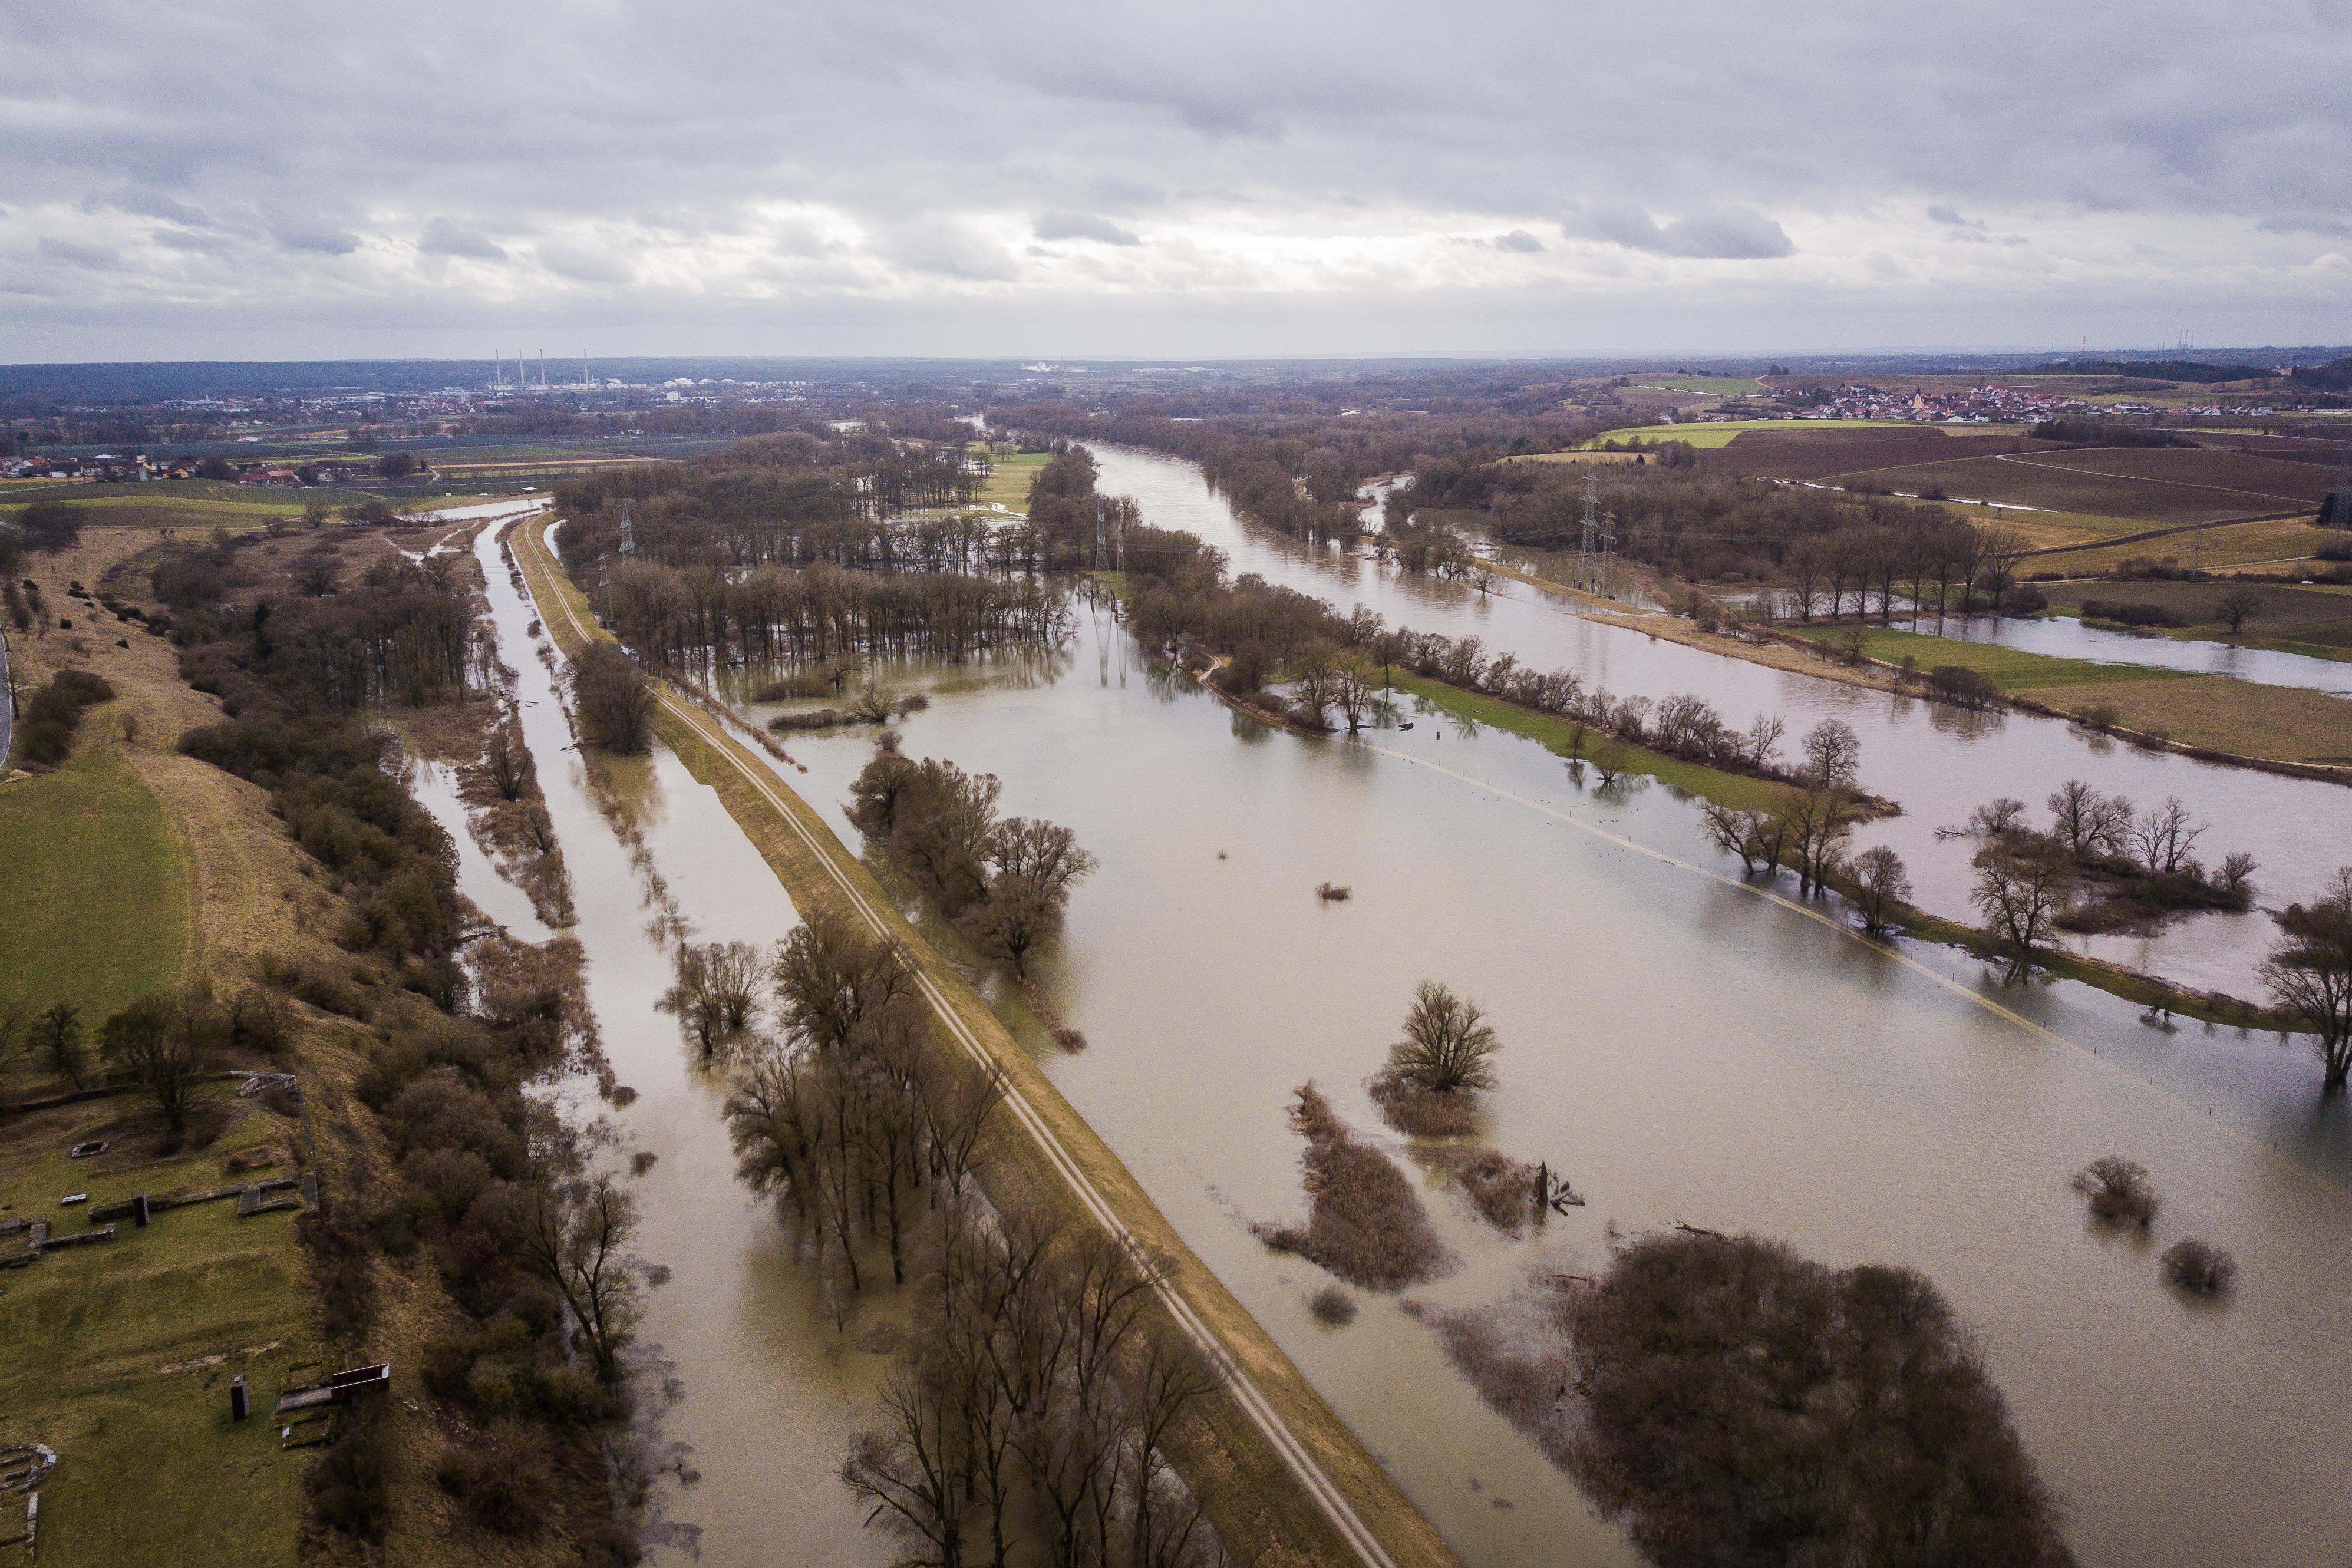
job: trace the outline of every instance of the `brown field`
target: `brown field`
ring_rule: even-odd
[[[1917,464],[1940,463],[2021,450],[2032,444],[2014,431],[1989,432],[1982,427],[1968,427],[1969,434],[1939,425],[1839,429],[1799,423],[1786,431],[1743,431],[1723,447],[1702,455],[1701,463],[1763,477],[1809,481]]]
[[[2219,463],[2211,471],[2179,463],[2158,466],[2132,461],[2175,456],[2162,448],[2144,451],[2059,449],[1885,467],[1838,476],[1844,482],[1864,481],[1880,488],[1922,495],[1934,490],[1969,499],[2130,519],[2147,526],[2221,522],[2300,510],[2312,505],[2289,490],[2249,491],[2231,483],[2183,479],[2181,475],[2208,472],[2225,481],[2248,477],[2236,465],[2261,461],[2229,453],[2183,452],[2180,456]],[[2270,468],[2305,468],[2303,465],[2267,464]]]
[[[2273,510],[2299,505],[2315,507],[2333,483],[2332,472],[2317,464],[2249,454],[2216,445],[2187,448],[2060,450],[2035,455],[2035,463],[2057,462],[2077,471],[2231,491],[2252,499],[2278,502]]]
[[[2177,526],[2151,535],[2142,529],[2079,541],[2055,537],[2044,540],[2030,524],[2045,514],[2034,514],[2023,518],[2007,518],[2036,539],[2036,549],[2051,552],[2032,557],[2021,570],[2030,574],[2090,575],[2113,570],[2124,559],[2137,558],[2185,564],[2198,558],[2193,530]],[[2309,559],[2328,536],[2305,517],[2215,525],[2206,529],[2201,559],[2207,570],[2277,567]]]
[[[2340,766],[2352,763],[2352,702],[2306,688],[2263,685],[2221,676],[2200,675],[2178,680],[2105,683],[2083,686],[2043,687],[2030,694],[2035,700],[2076,715],[2096,706],[2113,707],[2124,727],[2160,735],[2181,744],[2273,761]]]

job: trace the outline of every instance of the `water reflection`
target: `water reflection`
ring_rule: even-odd
[[[1716,704],[1736,727],[1762,711],[1785,715],[1794,736],[1822,717],[1840,717],[1862,737],[1864,784],[1904,805],[1904,815],[1871,823],[1856,836],[1856,850],[1886,842],[1904,857],[1922,906],[1948,917],[1973,922],[1971,844],[1937,840],[1936,827],[1965,821],[1972,807],[1996,795],[2016,795],[2034,806],[2070,776],[2147,805],[2178,794],[2199,821],[2211,822],[2214,855],[2244,849],[2258,859],[2257,901],[2270,909],[2317,896],[2336,865],[2352,858],[2352,789],[2115,746],[2070,723],[2016,712],[1984,716],[1731,659],[1570,614],[1559,596],[1510,581],[1492,594],[1333,553],[1240,521],[1192,465],[1132,448],[1096,446],[1104,491],[1136,496],[1150,524],[1193,531],[1228,554],[1233,568],[1328,599],[1342,611],[1366,604],[1394,624],[1486,639],[1490,653],[1510,652],[1535,667],[1571,667],[1589,683],[1630,695],[1694,691]],[[2202,916],[2175,922],[2155,937],[2070,937],[2077,950],[2150,971],[2194,989],[2258,994],[2257,965],[2274,935],[2269,921]],[[1694,820],[1659,821],[1660,842],[1686,852],[1698,841]]]
[[[1590,1270],[1606,1253],[1605,1228],[1691,1223],[1777,1234],[1833,1264],[1885,1259],[1921,1267],[1977,1329],[2044,1476],[2072,1500],[2072,1537],[2086,1562],[2319,1561],[2352,1526],[2339,1464],[2352,1455],[2352,1324],[2335,1305],[2352,1240],[2352,1134],[2340,1103],[2320,1108],[2314,1063],[2267,1036],[2143,1027],[2133,1007],[2073,983],[2007,988],[1986,966],[1941,947],[1867,946],[1813,915],[1686,867],[1688,808],[1660,789],[1606,798],[1538,746],[1499,730],[1384,729],[1372,746],[1294,737],[1234,713],[1196,687],[1081,679],[1039,689],[959,691],[904,723],[906,750],[999,775],[1007,810],[1067,822],[1104,864],[1074,899],[1065,942],[1043,967],[1055,1003],[1093,1042],[1081,1055],[1032,1049],[1176,1224],[1474,1563],[1623,1563],[1624,1542],[1450,1372],[1432,1334],[1379,1295],[1342,1331],[1317,1323],[1306,1302],[1325,1276],[1255,1243],[1243,1222],[1298,1214],[1297,1145],[1283,1116],[1291,1089],[1312,1078],[1359,1131],[1387,1140],[1361,1081],[1379,1065],[1416,980],[1441,977],[1486,1006],[1507,1042],[1490,1137],[1505,1153],[1564,1169],[1591,1205],[1517,1242],[1500,1238],[1434,1185],[1428,1204],[1461,1270],[1411,1294],[1441,1307],[1478,1307],[1510,1293],[1528,1268]],[[2169,1203],[2155,1238],[2200,1234],[2238,1254],[2244,1281],[2230,1312],[2187,1312],[2147,1260],[2086,1242],[2070,1172],[2109,1151],[2148,1163]],[[801,737],[796,786],[848,838],[840,807],[871,738]],[[1116,628],[1087,624],[1076,658],[1087,668]],[[1320,905],[1320,881],[1351,886],[1349,904]]]

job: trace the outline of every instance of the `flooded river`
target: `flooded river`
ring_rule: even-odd
[[[1695,692],[1714,703],[1736,727],[1761,711],[1787,717],[1791,752],[1797,737],[1823,716],[1843,719],[1861,737],[1864,784],[1903,805],[1904,815],[1866,826],[1854,847],[1887,842],[1905,859],[1923,908],[1972,924],[1970,841],[1937,839],[1936,829],[1963,823],[1973,807],[2000,794],[2025,800],[2037,826],[2048,822],[2043,799],[2069,777],[2147,807],[2176,794],[2210,830],[2196,849],[2209,865],[2241,849],[2257,857],[2256,904],[2274,909],[2317,895],[2336,866],[2352,860],[2352,789],[2142,751],[2060,720],[2016,712],[1976,713],[1731,659],[1567,613],[1557,596],[1506,579],[1486,595],[1468,586],[1406,574],[1392,567],[1243,523],[1191,465],[1128,448],[1097,447],[1102,491],[1138,497],[1147,523],[1192,531],[1228,552],[1234,567],[1327,599],[1342,610],[1368,604],[1393,624],[1485,640],[1490,653],[1508,652],[1538,669],[1567,667],[1621,695]],[[2156,936],[2069,936],[2074,948],[2197,988],[2258,998],[2256,967],[2277,930],[2261,908],[2245,915],[2211,914],[2175,923]],[[1672,841],[1686,849],[1693,836],[1677,826]]]
[[[1932,949],[1890,955],[1706,873],[1687,806],[1657,789],[1596,800],[1531,742],[1424,721],[1364,747],[1270,732],[1142,661],[1106,612],[1082,612],[1079,635],[1060,653],[896,673],[934,700],[904,724],[906,749],[999,775],[1006,810],[1069,823],[1103,865],[1079,890],[1040,983],[1093,1045],[1072,1055],[1028,1035],[1050,1073],[1170,1216],[1472,1564],[1626,1563],[1631,1552],[1530,1446],[1480,1404],[1396,1298],[1365,1293],[1354,1324],[1325,1329],[1306,1308],[1321,1271],[1264,1249],[1244,1225],[1299,1214],[1298,1144],[1284,1118],[1290,1090],[1313,1078],[1361,1132],[1386,1139],[1360,1082],[1379,1064],[1418,979],[1442,977],[1487,1008],[1506,1043],[1489,1139],[1569,1174],[1591,1205],[1523,1241],[1501,1239],[1434,1184],[1424,1195],[1460,1266],[1405,1296],[1452,1308],[1493,1302],[1536,1269],[1598,1265],[1610,1220],[1632,1231],[1675,1222],[1773,1234],[1834,1265],[1877,1260],[1920,1267],[1975,1327],[2042,1475],[2069,1500],[2069,1537],[2087,1563],[2339,1563],[2352,1530],[2352,1316],[2344,1310],[2352,1239],[2352,1140],[2341,1105],[2320,1107],[2315,1062],[2269,1037],[2145,1025],[2127,1006],[2072,984],[2004,991],[1973,965]],[[641,874],[589,789],[494,546],[482,548],[507,662],[523,671],[524,719],[573,878],[604,1048],[638,1100],[610,1113],[623,1145],[659,1156],[643,1182],[648,1255],[675,1270],[648,1322],[687,1390],[666,1421],[704,1478],[671,1499],[712,1563],[887,1561],[887,1542],[862,1535],[831,1470],[881,1359],[857,1348],[873,1317],[836,1335],[776,1222],[733,1186],[715,1081],[690,1067],[672,1020],[651,1008],[668,978]],[[1706,690],[1734,718],[1769,706],[1801,725],[1833,711],[1863,731],[1867,780],[1914,806],[1908,827],[1958,817],[1974,794],[1924,778],[1973,745],[1915,706],[1738,664],[1725,691],[1701,674],[1723,662],[1576,620],[1527,598],[1487,601],[1248,537],[1184,465],[1108,451],[1103,488],[1139,496],[1149,521],[1203,531],[1250,569],[1554,664],[1572,663],[1619,691]],[[793,924],[789,904],[713,796],[660,752],[614,773],[646,852],[702,938],[773,939]],[[2116,1238],[2089,1227],[2066,1176],[2107,1152],[2147,1163],[2168,1202],[2151,1239]],[[2235,1252],[2242,1283],[2226,1306],[2192,1307],[2157,1282],[2156,1252],[2191,1233]],[[789,737],[808,773],[782,773],[854,844],[840,806],[868,736]],[[2088,771],[2104,758],[2054,726],[2002,740],[2004,779],[2049,752],[2107,787],[2168,793]],[[1316,900],[1322,880],[1353,887],[1346,904]]]
[[[2352,662],[2241,645],[2204,638],[2188,639],[2090,625],[2075,616],[2025,619],[2002,616],[1923,618],[1915,629],[1897,613],[1896,626],[1960,640],[1992,643],[2038,654],[2232,676],[2263,685],[2305,687],[2352,698]]]

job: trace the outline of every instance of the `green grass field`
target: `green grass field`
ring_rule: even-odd
[[[1656,778],[1667,787],[1739,809],[1769,809],[1787,795],[1785,786],[1687,762],[1591,732],[1586,738],[1585,756],[1589,758],[1595,745],[1612,745],[1624,756],[1628,771]],[[1571,756],[1572,727],[1568,721],[1518,706],[1503,700],[1400,670],[1391,674],[1395,689],[1461,716],[1537,741],[1563,758]]]
[[[1643,379],[1640,384],[1676,391],[1697,392],[1727,397],[1766,394],[1771,390],[1754,378],[1735,376],[1651,376]]]
[[[0,1003],[19,999],[41,1008],[60,1000],[80,1007],[87,1030],[138,995],[167,986],[177,978],[192,937],[191,862],[159,799],[110,747],[89,748],[57,772],[0,783]],[[108,710],[99,709],[85,723],[109,724]]]
[[[269,1410],[291,1364],[312,1354],[300,1249],[289,1212],[237,1218],[234,1199],[161,1212],[144,1230],[119,1221],[117,1241],[61,1251],[0,1276],[0,1437],[47,1443],[59,1458],[40,1492],[39,1562],[48,1568],[145,1563],[289,1565],[296,1562],[301,1475],[310,1453],[280,1450]],[[60,1196],[87,1190],[92,1202],[229,1184],[222,1156],[274,1139],[283,1125],[255,1102],[236,1100],[223,1083],[204,1106],[221,1131],[208,1148],[157,1158],[139,1103],[121,1096],[28,1113],[0,1126],[0,1196],[18,1216],[47,1218],[59,1237],[85,1230],[87,1207],[60,1207]],[[228,1419],[228,1378],[246,1375],[257,1414],[240,1425]],[[85,1137],[105,1137],[114,1146],[95,1160],[71,1161],[65,1151]],[[19,1499],[0,1493],[0,1531],[14,1532]],[[11,1252],[25,1245],[15,1236],[0,1241]]]
[[[992,458],[992,469],[977,497],[983,504],[999,504],[1013,511],[1025,513],[1029,488],[1036,475],[1051,459],[1046,454],[1001,455]]]
[[[1828,421],[1744,420],[1723,421],[1643,426],[1612,430],[1581,444],[1597,448],[1604,440],[1684,441],[1698,449],[1715,449],[1728,445],[1735,437],[1748,431],[1771,431],[1790,432],[1824,429],[1840,430],[1908,426],[1915,422],[1867,420]]]
[[[1865,656],[1897,664],[1908,654],[1922,672],[1940,666],[1957,666],[1975,671],[2007,693],[2050,687],[2196,678],[2191,673],[2034,654],[1993,644],[1884,629],[1872,629],[1865,648]],[[1826,644],[1842,644],[1846,628],[1790,628],[1798,635]]]

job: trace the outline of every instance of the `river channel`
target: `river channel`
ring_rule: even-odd
[[[1245,1225],[1301,1211],[1290,1090],[1313,1078],[1361,1132],[1389,1142],[1364,1092],[1418,979],[1440,977],[1486,1006],[1507,1043],[1487,1139],[1570,1175],[1591,1206],[1519,1241],[1490,1231],[1432,1178],[1423,1196],[1460,1264],[1403,1297],[1453,1308],[1494,1302],[1536,1270],[1600,1266],[1611,1220],[1632,1232],[1676,1221],[1775,1235],[1832,1264],[1887,1260],[1922,1269],[1972,1325],[2086,1563],[2337,1563],[2352,1528],[2352,1316],[2343,1310],[2352,1216],[2346,1117],[2318,1102],[2316,1063],[2275,1038],[2144,1023],[2131,1008],[2074,984],[2008,990],[1979,966],[1930,948],[1887,953],[1714,875],[1684,803],[1655,789],[1597,800],[1531,742],[1423,718],[1363,747],[1269,731],[1143,660],[1106,611],[1087,611],[1061,653],[894,674],[934,700],[904,724],[906,750],[999,775],[1006,810],[1069,823],[1103,865],[1079,890],[1040,981],[1092,1046],[1073,1055],[1025,1033],[1057,1084],[1470,1563],[1626,1563],[1625,1541],[1448,1368],[1433,1333],[1379,1294],[1350,1326],[1322,1328],[1306,1309],[1321,1272],[1260,1246]],[[883,1362],[866,1348],[886,1301],[835,1333],[780,1225],[733,1185],[715,1078],[696,1068],[656,998],[669,978],[646,886],[583,772],[495,544],[480,548],[506,663],[520,670],[524,721],[572,873],[604,1048],[636,1100],[609,1114],[622,1152],[647,1151],[646,1252],[674,1270],[647,1322],[686,1389],[665,1422],[703,1479],[671,1490],[671,1515],[700,1527],[705,1562],[887,1562],[830,1474]],[[1727,663],[1578,620],[1530,598],[1485,600],[1252,536],[1184,465],[1106,451],[1104,489],[1139,497],[1148,521],[1202,531],[1249,569],[1432,629],[1463,630],[1625,691],[1704,690],[1737,718],[1769,705],[1801,725],[1833,711],[1864,732],[1865,779],[1912,806],[1911,824],[1957,819],[1977,797],[1916,754],[1991,756],[1916,706],[1740,664],[1725,691],[1701,673]],[[711,793],[660,752],[611,770],[611,789],[699,939],[773,940],[794,923],[789,903]],[[2116,1238],[2088,1225],[2066,1176],[2111,1151],[2146,1162],[2168,1201],[2151,1238]],[[870,737],[792,736],[784,778],[856,844],[840,805]],[[2225,1306],[2192,1307],[2157,1281],[2156,1252],[2188,1233],[2233,1250],[2242,1283]],[[2189,791],[2091,773],[2102,758],[2055,727],[2001,737],[1993,794],[2049,758],[2137,796]],[[1322,880],[1351,886],[1348,904],[1319,904]]]

